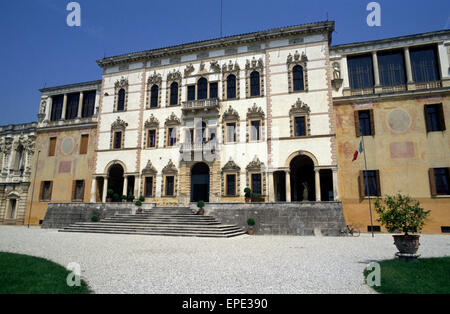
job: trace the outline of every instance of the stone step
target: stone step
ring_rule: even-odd
[[[240,228],[234,225],[225,225],[221,224],[211,225],[195,224],[189,225],[167,224],[136,224],[114,223],[86,223],[82,222],[71,225],[65,228],[78,227],[87,227],[92,228],[90,227],[106,228],[110,227],[125,228],[167,228],[188,229],[192,228],[209,229],[217,229],[236,228]]]
[[[150,224],[150,225],[154,224],[175,225],[206,225],[204,226],[213,225],[220,225],[220,222],[216,221],[207,221],[203,222],[197,221],[184,221],[168,220],[164,221],[160,220],[156,220],[144,222],[140,221],[119,221],[109,220],[107,221],[103,221],[100,223],[111,223],[120,225],[129,224],[134,224],[145,225]]]
[[[200,226],[183,227],[177,226],[163,226],[159,225],[149,226],[125,226],[121,227],[115,226],[105,226],[73,225],[62,229],[65,230],[106,230],[127,231],[131,232],[138,231],[147,231],[182,232],[186,232],[209,233],[219,233],[228,232],[241,231],[242,229],[235,226],[227,226],[212,228],[207,228]],[[176,229],[173,228],[176,227]]]
[[[165,232],[134,232],[110,231],[100,231],[94,230],[90,231],[76,230],[58,230],[61,232],[84,233],[110,234],[134,235],[162,236],[185,237],[193,237],[216,238],[228,238],[240,236],[244,235],[246,233],[243,231],[238,231],[233,233],[221,234],[216,233],[212,234],[207,234],[187,233]]]

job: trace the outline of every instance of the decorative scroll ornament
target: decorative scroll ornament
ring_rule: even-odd
[[[159,125],[159,122],[157,118],[152,114],[149,119],[145,122],[145,127],[148,128],[154,127]]]
[[[246,69],[249,70],[253,70],[261,68],[263,68],[264,64],[263,63],[263,59],[261,58],[257,60],[256,59],[254,56],[253,59],[251,61],[247,60],[246,63]]]
[[[142,173],[145,175],[156,175],[157,173],[157,171],[152,164],[150,160],[149,160],[146,166],[143,170]]]
[[[178,172],[176,167],[174,163],[173,163],[171,159],[170,159],[167,165],[163,168],[162,172],[165,174],[177,173]]]
[[[219,61],[214,60],[212,62],[211,60],[210,67],[211,71],[216,72],[214,73],[219,73],[221,72],[221,68],[218,62]]]
[[[226,163],[222,169],[223,172],[229,171],[230,172],[238,172],[240,171],[240,167],[230,158],[230,160]]]
[[[148,84],[151,85],[161,85],[162,81],[162,77],[161,74],[157,74],[156,71],[149,77],[148,82]]]
[[[117,89],[124,88],[128,86],[128,79],[127,79],[124,77],[123,76],[120,80],[115,83],[116,90]]]
[[[299,98],[296,103],[291,107],[290,114],[299,114],[303,113],[308,114],[310,113],[310,108],[307,104],[303,103]]]
[[[248,110],[247,115],[249,118],[258,117],[264,117],[264,112],[261,107],[258,107],[255,102],[254,105],[250,108]]]
[[[261,162],[257,156],[255,156],[252,162],[250,162],[248,166],[245,168],[248,170],[255,170],[259,171],[265,168],[264,163]]]
[[[287,62],[289,63],[300,62],[304,62],[308,61],[308,59],[304,51],[301,56],[297,50],[294,55],[293,57],[291,53],[290,53],[287,58]]]
[[[185,70],[184,71],[184,76],[187,77],[191,75],[194,71],[194,65],[193,67],[192,63],[188,65],[187,65]]]
[[[170,81],[180,81],[182,79],[182,75],[181,75],[180,71],[174,70],[174,71],[169,73],[167,77],[167,80]]]
[[[168,118],[166,120],[165,124],[168,125],[176,125],[174,124],[178,125],[182,123],[181,122],[179,118],[172,112],[171,116]]]
[[[128,125],[128,123],[127,123],[118,117],[117,119],[111,126],[112,129],[122,129],[122,130],[126,128]]]

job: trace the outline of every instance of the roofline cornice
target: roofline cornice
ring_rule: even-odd
[[[42,93],[46,93],[53,92],[65,89],[72,89],[89,87],[102,84],[102,80],[97,80],[93,81],[79,83],[57,86],[45,88],[38,90]]]
[[[238,35],[209,40],[190,43],[144,51],[126,54],[105,58],[97,61],[98,65],[103,68],[110,66],[119,64],[137,62],[143,60],[147,60],[185,54],[212,49],[217,48],[222,48],[242,44],[263,41],[271,39],[307,34],[328,32],[330,36],[334,30],[335,25],[335,21],[326,21],[313,23],[273,29],[269,30]]]

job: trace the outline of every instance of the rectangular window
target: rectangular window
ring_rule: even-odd
[[[306,136],[306,127],[305,118],[304,116],[302,117],[295,117],[295,136]]]
[[[235,143],[236,141],[236,123],[227,123],[227,142],[230,143]]]
[[[382,52],[378,53],[378,62],[379,68],[380,84],[383,86],[397,86],[406,84],[406,77],[404,55],[403,51],[399,50],[400,51],[396,51]]]
[[[84,181],[82,180],[76,180],[75,182],[74,180],[73,186],[72,201],[83,201],[84,197]]]
[[[51,138],[50,137],[49,150],[48,156],[55,156],[56,148],[57,138],[55,137]]]
[[[427,132],[431,132],[444,131],[446,130],[444,114],[443,108],[442,104],[435,104],[433,105],[426,105],[424,106],[425,112],[425,116],[426,126]]]
[[[260,126],[261,122],[259,121],[252,121],[251,124],[251,140],[254,141],[258,141],[261,139],[260,132]]]
[[[212,83],[210,83],[210,99],[217,99],[218,97],[218,83],[216,82]]]
[[[432,46],[427,47],[410,48],[410,56],[412,72],[414,82],[432,82],[440,80],[438,61],[436,47]]]
[[[58,95],[52,97],[52,104],[51,117],[51,121],[56,121],[61,120],[62,116],[62,110],[64,98],[64,95]]]
[[[66,114],[65,118],[66,120],[73,119],[77,118],[78,114],[78,110],[79,104],[80,95],[79,93],[75,93],[73,94],[69,94],[67,97]]]
[[[192,85],[187,87],[188,88],[187,99],[189,101],[191,101],[195,100],[195,93],[196,95],[195,85]]]
[[[113,144],[113,148],[116,149],[121,149],[122,147],[122,132],[115,132],[114,135]]]
[[[152,148],[156,147],[156,130],[152,129],[153,130],[148,130],[148,139],[147,146],[148,148]]]
[[[373,114],[373,110],[362,110],[360,111],[355,111],[355,121],[356,135],[357,137],[364,136],[374,136],[375,134],[374,119]]]
[[[217,140],[216,139],[216,127],[211,127],[207,130],[210,130],[208,131],[209,135],[209,141]]]
[[[194,143],[194,129],[192,128],[188,129],[186,129],[186,138],[185,136],[186,143],[190,143],[190,144]]]
[[[347,57],[347,60],[349,76],[350,85],[351,89],[359,89],[374,88],[374,75],[373,70],[372,55],[368,54],[366,55],[352,56]]]
[[[236,194],[236,174],[228,174],[230,175],[226,175],[226,196],[235,196]]]
[[[361,171],[360,178],[360,190],[362,193],[361,197],[362,196],[366,197],[370,195],[371,196],[381,196],[380,185],[380,181],[379,170],[370,170],[368,171]]]
[[[171,147],[176,145],[177,140],[176,137],[176,128],[168,128],[168,133],[167,146]]]
[[[82,114],[82,118],[86,118],[91,117],[94,115],[95,108],[96,92],[97,91],[91,91],[89,92],[85,92],[83,97]]]
[[[145,180],[145,197],[152,197],[153,195],[153,177],[146,177]]]
[[[174,176],[167,176],[166,179],[166,188],[165,193],[166,191],[166,196],[174,196]]]
[[[429,170],[429,174],[431,187],[431,192],[432,196],[443,195],[450,195],[450,183],[449,168],[435,168]]]
[[[41,183],[40,200],[41,201],[47,202],[51,200],[52,190],[52,181],[44,181]]]
[[[262,194],[262,187],[261,174],[252,174],[251,177],[251,179],[252,193],[257,194]]]
[[[89,139],[89,135],[83,135],[81,136],[80,149],[80,155],[84,155],[87,154],[88,148]]]

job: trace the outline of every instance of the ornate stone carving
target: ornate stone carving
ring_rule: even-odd
[[[234,64],[231,59],[228,64],[223,64],[222,69],[223,72],[230,72],[239,71],[240,69],[240,67],[236,60],[236,62]]]
[[[266,168],[265,167],[264,163],[261,162],[257,156],[255,156],[252,162],[250,162],[246,168],[247,171],[262,171]]]
[[[218,62],[219,61],[213,60],[212,60],[210,64],[210,67],[211,71],[216,72],[214,73],[219,73],[221,72],[221,68]]]
[[[185,70],[184,71],[184,76],[187,77],[191,75],[194,71],[194,65],[193,67],[192,63],[188,65],[187,65]]]
[[[159,127],[157,126],[159,126],[159,122],[157,118],[152,114],[149,119],[145,122],[145,128]]]
[[[149,160],[146,166],[143,170],[142,173],[143,175],[152,176],[156,176],[157,172],[157,171],[152,164],[150,160]]]
[[[230,159],[225,165],[222,169],[222,172],[240,172],[240,168],[230,157]]]
[[[181,71],[175,70],[172,72],[170,72],[167,76],[167,80],[168,82],[175,81],[181,81],[182,77],[182,76],[180,72]]]
[[[248,119],[260,118],[263,119],[265,115],[264,112],[261,107],[258,107],[255,102],[254,105],[250,108],[248,109],[247,116]]]
[[[166,119],[165,124],[166,126],[171,125],[180,125],[181,123],[180,119],[172,112],[172,113],[169,118]]]
[[[291,107],[290,113],[291,115],[300,114],[309,114],[310,112],[310,108],[307,104],[303,103],[299,98],[296,103]]]
[[[223,118],[222,116],[223,122],[230,121],[239,121],[239,115],[237,111],[235,110],[230,106],[223,114]]]
[[[290,93],[297,92],[304,92],[308,90],[308,80],[307,63],[308,59],[304,51],[300,56],[299,51],[295,51],[294,56],[290,53],[287,58],[288,76],[288,85],[289,91]],[[294,86],[293,69],[297,66],[301,66],[303,73],[303,89],[299,90],[294,90]]]
[[[118,117],[116,121],[112,123],[111,128],[113,130],[123,130],[129,125],[119,117]]]
[[[311,133],[310,112],[310,107],[299,99],[298,99],[296,103],[292,106],[289,113],[290,113],[290,132],[292,137],[296,137],[297,136],[296,131],[296,125],[295,118],[298,117],[305,117],[305,130],[306,134],[304,135],[309,136]]]
[[[116,89],[127,88],[128,86],[128,79],[124,78],[126,77],[120,77],[122,78],[115,83],[115,87]]]
[[[177,174],[178,172],[177,168],[174,163],[173,163],[171,159],[170,159],[167,165],[163,168],[162,173],[165,174]]]
[[[246,70],[255,70],[260,69],[264,67],[263,59],[261,58],[257,60],[256,59],[254,56],[253,59],[251,61],[249,60],[246,61]]]
[[[307,62],[308,60],[307,56],[306,56],[305,52],[302,52],[301,56],[298,51],[295,51],[294,55],[293,57],[291,53],[290,52],[287,58],[287,63],[288,63]]]
[[[148,84],[151,89],[151,86],[156,84],[156,85],[160,86],[162,82],[162,78],[161,74],[156,73],[156,70],[148,79]]]
[[[333,87],[337,90],[339,90],[342,85],[343,81],[342,77],[341,79],[341,73],[340,64],[339,62],[335,62],[332,64],[333,70],[333,78],[331,82]]]

